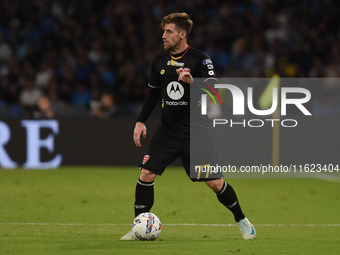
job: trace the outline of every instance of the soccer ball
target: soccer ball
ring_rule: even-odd
[[[145,212],[138,215],[134,220],[134,221],[132,225],[132,230],[136,239],[143,241],[148,240],[154,240],[158,238],[161,233],[162,227],[162,225],[158,217],[154,214],[149,212]]]

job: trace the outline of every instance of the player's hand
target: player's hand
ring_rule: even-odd
[[[135,126],[133,136],[134,142],[136,146],[137,147],[141,147],[141,145],[140,138],[142,134],[145,139],[147,135],[146,131],[146,127],[145,124],[141,122],[137,122]]]
[[[183,68],[178,68],[180,69],[176,69],[177,74],[179,75],[178,80],[179,81],[183,80],[182,81],[189,84],[193,82],[193,78],[190,73],[191,72],[186,71],[185,72]]]

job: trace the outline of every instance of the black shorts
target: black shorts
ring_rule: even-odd
[[[214,166],[218,164],[218,159],[211,136],[206,136],[190,140],[190,138],[180,138],[169,135],[160,128],[155,133],[148,147],[142,162],[139,166],[152,172],[160,176],[164,171],[166,167],[178,158],[180,158],[183,166],[185,169],[187,174],[192,181],[204,181],[223,178],[223,174],[220,172],[213,172],[209,171],[209,166]]]

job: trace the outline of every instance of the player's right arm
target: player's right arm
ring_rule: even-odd
[[[145,138],[147,134],[146,132],[146,128],[145,124],[144,124],[152,112],[156,105],[158,101],[158,99],[161,93],[161,88],[150,88],[149,92],[147,96],[141,112],[137,120],[134,130],[133,137],[136,147],[141,147],[141,145],[140,138],[142,134],[144,139]]]
[[[142,134],[145,139],[147,134],[146,131],[146,127],[144,123],[142,122],[136,122],[136,124],[134,130],[133,136],[134,142],[136,146],[137,147],[141,147],[141,145],[140,138]]]
[[[142,110],[138,118],[134,129],[133,138],[136,147],[141,147],[141,145],[140,138],[142,134],[144,139],[147,136],[146,129],[145,123],[154,109],[157,103],[162,90],[161,86],[154,85],[157,84],[161,84],[159,77],[154,65],[154,60],[151,66],[149,86],[150,88],[142,109]]]

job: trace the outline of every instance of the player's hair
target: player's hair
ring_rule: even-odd
[[[191,31],[193,25],[193,21],[190,18],[188,14],[184,12],[180,13],[176,12],[177,13],[172,13],[164,17],[161,23],[161,28],[163,29],[165,25],[172,23],[174,23],[178,29],[183,30],[186,32],[186,38],[188,38],[188,36]]]

